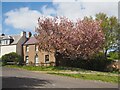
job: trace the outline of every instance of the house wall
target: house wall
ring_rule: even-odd
[[[1,56],[9,53],[14,52],[22,56],[23,56],[23,47],[22,47],[26,40],[27,40],[26,36],[26,32],[22,31],[24,32],[21,32],[20,36],[20,40],[14,43],[15,44],[12,44],[8,45],[10,44],[6,45],[2,45],[1,44],[0,49],[1,53],[0,51],[0,57],[3,57]]]
[[[7,46],[1,46],[1,52],[0,57],[3,57],[1,56],[7,54],[11,52],[16,52],[16,45],[9,45]]]
[[[26,46],[24,45],[23,49],[24,59],[24,63],[26,60],[26,56],[29,56],[29,63],[33,63],[34,65],[35,61],[35,57],[37,53],[39,61],[40,65],[41,63],[45,64],[45,55],[49,55],[49,62],[55,62],[55,60],[54,53],[50,53],[43,51],[35,51],[35,45],[28,45],[29,47],[29,52],[26,52]]]
[[[19,41],[18,40],[17,47],[17,51],[16,49],[17,54],[21,55],[22,57],[23,55],[23,45],[26,41],[27,40],[26,35],[27,34],[23,34],[23,35]]]

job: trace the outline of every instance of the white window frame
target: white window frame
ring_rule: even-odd
[[[29,62],[29,56],[24,57],[26,58],[25,61],[26,59],[26,64],[30,63]]]
[[[27,44],[26,48],[26,52],[29,52],[29,46]]]
[[[39,62],[39,58],[37,54],[35,56],[35,65],[38,66]]]

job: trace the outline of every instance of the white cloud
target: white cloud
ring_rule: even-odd
[[[109,16],[114,16],[118,17],[118,3],[116,2],[85,2],[88,0],[78,0],[80,1],[71,0],[71,2],[67,1],[69,2],[62,2],[54,0],[53,2],[54,4],[57,8],[57,15],[64,16],[65,16],[71,19],[75,20],[77,18],[83,18],[85,16],[95,16],[95,14],[101,12],[105,13]]]
[[[42,16],[53,17],[50,15],[65,16],[73,20],[76,20],[76,18],[83,18],[85,16],[95,16],[95,14],[101,12],[105,13],[109,16],[117,16],[118,18],[118,3],[116,2],[85,2],[88,0],[71,0],[71,2],[68,1],[70,0],[64,0],[67,2],[64,2],[53,0],[53,4],[54,8],[52,7],[47,7],[47,5],[44,5],[41,9],[40,8],[41,12],[37,10],[32,10],[27,7],[23,7],[18,9],[12,10],[6,13],[5,14],[6,17],[5,22],[8,25],[10,25],[17,29],[24,30],[33,30],[34,32],[35,28],[36,24],[37,26],[37,21],[40,16]],[[55,8],[57,9],[54,9]]]
[[[105,13],[109,16],[114,16],[118,17],[118,3],[116,2],[89,2],[91,3],[87,2],[82,4],[85,6],[83,7],[85,7],[85,11],[83,13],[87,15],[92,15],[92,16],[96,14],[97,13],[101,12]]]
[[[82,9],[80,8],[83,8],[81,3],[73,2],[75,3],[70,2],[66,3],[67,2],[61,2],[59,3],[55,3],[53,4],[57,6],[57,11],[56,11],[58,16],[65,16],[69,18],[74,20],[76,18],[83,17],[82,13]]]
[[[41,9],[41,12],[37,10],[32,10],[27,7],[24,7],[17,9],[12,10],[6,13],[5,12],[6,19],[5,20],[5,24],[9,25],[17,29],[28,31],[32,30],[33,32],[35,29],[36,26],[37,28],[37,22],[39,17],[48,17],[53,18],[53,17],[49,15],[54,14],[55,14],[55,10],[52,8],[47,8],[46,4],[45,7],[44,5]]]
[[[45,16],[53,15],[56,14],[56,13],[55,9],[51,8],[47,8],[47,5],[45,5],[40,9],[42,10],[42,14]]]
[[[41,13],[36,10],[31,10],[27,7],[22,7],[24,8],[21,8],[9,11],[10,12],[5,13],[5,16],[7,16],[6,20],[5,18],[5,23],[8,25],[12,25],[13,27],[17,29],[28,30],[34,30],[36,25],[37,25],[37,21],[38,19],[41,15]]]

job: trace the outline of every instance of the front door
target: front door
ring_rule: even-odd
[[[38,55],[36,55],[35,58],[35,66],[38,66],[39,62]]]

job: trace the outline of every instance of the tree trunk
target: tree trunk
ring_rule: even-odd
[[[108,49],[104,49],[104,56],[107,61],[107,53]]]

